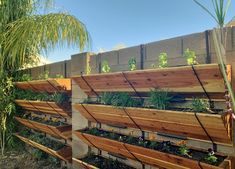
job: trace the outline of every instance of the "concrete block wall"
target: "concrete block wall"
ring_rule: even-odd
[[[212,39],[212,32],[208,30],[208,49],[206,46],[206,41],[207,37],[205,32],[198,33],[150,43],[145,44],[123,49],[101,53],[96,54],[92,53],[82,53],[71,56],[71,60],[38,67],[27,70],[34,77],[36,77],[45,70],[49,71],[52,77],[58,74],[66,74],[67,77],[79,75],[86,72],[88,64],[91,69],[91,74],[96,74],[101,72],[102,61],[107,60],[111,69],[111,72],[124,71],[129,69],[128,64],[128,60],[132,57],[136,58],[137,64],[137,69],[147,69],[152,68],[152,63],[158,65],[158,57],[161,52],[166,52],[168,55],[168,66],[177,66],[186,65],[186,60],[183,56],[184,51],[188,48],[195,51],[197,56],[197,60],[200,64],[207,63],[209,59],[210,63],[216,63],[217,61],[214,49],[214,45]],[[235,61],[234,57],[235,53],[235,27],[231,28],[228,28],[227,32],[228,36],[227,41],[227,59],[228,63],[235,67]],[[78,111],[73,108],[72,111],[72,119],[73,131],[84,128],[88,126],[95,126],[95,124],[87,121]],[[84,156],[89,150],[87,145],[85,144],[74,135],[73,136],[73,157],[79,158]],[[79,103],[88,97],[79,87],[76,83],[72,82],[72,104]],[[122,133],[140,136],[139,130],[129,128],[125,129],[102,124],[102,128]],[[188,144],[195,147],[202,148],[207,148],[212,145],[209,143],[201,142],[192,140],[188,142]],[[218,151],[230,154],[234,154],[234,148],[226,146],[218,146]],[[130,164],[138,168],[141,168],[141,163],[131,160],[121,160],[125,163]],[[181,141],[178,139],[173,139],[163,136],[156,136],[160,139],[169,139],[174,142]],[[233,84],[235,84],[235,73],[232,71]],[[146,133],[147,138],[151,134],[157,135],[155,133]],[[107,152],[103,152],[102,155],[110,156]],[[146,168],[155,168],[150,166],[146,166]],[[96,151],[94,148],[92,150]]]

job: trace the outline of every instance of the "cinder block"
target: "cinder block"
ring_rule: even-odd
[[[128,64],[129,59],[133,57],[134,58],[135,58],[137,62],[140,62],[140,46],[134,46],[136,47],[131,47],[118,50],[119,57],[119,61],[118,64]]]
[[[110,67],[112,65],[117,65],[118,63],[118,51],[112,51],[108,52],[100,53],[101,64],[104,60],[107,60]]]

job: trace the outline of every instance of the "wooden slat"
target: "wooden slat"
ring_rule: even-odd
[[[76,131],[75,133],[80,139],[86,143],[89,142],[91,146],[98,148],[102,150],[122,155],[128,158],[130,158],[136,160],[136,158],[144,163],[150,164],[151,165],[158,166],[171,169],[173,168],[176,169],[223,169],[227,167],[227,165],[223,162],[220,166],[220,167],[213,166],[208,164],[189,159],[174,155],[153,150],[141,147],[128,144],[119,142],[114,140],[104,138],[92,135],[83,133],[83,135],[80,131]]]
[[[16,138],[17,137],[24,142],[28,144],[45,152],[51,155],[67,162],[71,162],[72,152],[72,148],[68,146],[65,147],[57,151],[54,150],[38,143],[31,140],[27,138],[23,137],[18,134],[15,134]]]
[[[14,118],[23,125],[29,128],[46,133],[53,136],[60,138],[66,139],[70,139],[71,137],[72,127],[71,125],[59,126],[57,127],[48,125],[41,123],[40,123],[30,120],[17,117]]]
[[[37,80],[25,82],[16,82],[15,84],[17,88],[24,90],[32,90],[38,92],[47,92],[51,93],[56,92],[70,92],[71,90],[71,79],[67,78],[63,78],[59,79],[55,79],[41,80]]]
[[[200,125],[194,113],[190,112],[184,112],[165,110],[161,110],[141,108],[125,108],[124,112],[123,108],[116,108],[112,106],[101,105],[83,104],[75,104],[74,107],[85,117],[89,120],[94,122],[98,121],[101,123],[111,124],[130,127],[138,128],[138,126],[143,130],[158,132],[162,132],[184,136],[191,138],[206,140],[210,140],[201,125],[202,124],[214,142],[219,143],[232,144],[231,133],[231,128],[232,122],[230,117],[229,119],[229,114],[223,115],[217,115],[202,113],[197,113],[197,116],[201,123]],[[134,122],[129,118],[125,112],[125,110],[133,120]]]
[[[191,66],[184,66],[180,67],[173,67],[161,69],[153,69],[145,70],[129,71],[125,72],[125,77],[122,72],[111,73],[103,74],[98,74],[86,75],[82,77],[80,76],[75,76],[71,78],[80,86],[80,88],[88,94],[93,94],[91,88],[93,88],[96,92],[115,91],[123,91],[134,92],[133,88],[129,84],[125,78],[126,77],[138,92],[149,92],[150,89],[157,88],[166,89],[171,92],[192,93],[203,93],[203,90],[194,73]],[[218,64],[207,64],[203,65],[195,65],[194,67],[204,87],[208,93],[224,93],[225,88],[223,78],[219,68]]]
[[[15,100],[15,103],[20,106],[24,109],[26,110],[39,112],[44,113],[60,116],[65,117],[70,117],[71,115],[71,110],[69,110],[58,104],[54,102],[39,101],[23,100]]]
[[[100,169],[94,166],[84,162],[76,158],[72,158],[74,164],[76,164],[81,167],[87,169]]]

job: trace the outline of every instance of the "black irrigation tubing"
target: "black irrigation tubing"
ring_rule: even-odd
[[[194,113],[195,116],[200,125],[204,131],[208,138],[209,138],[213,145],[213,151],[217,152],[215,151],[217,151],[217,146],[216,142],[215,144],[213,140],[203,125],[199,119],[197,115],[197,113]]]
[[[81,135],[94,147],[99,150],[101,150],[91,142],[81,131]]]
[[[144,163],[140,160],[130,151],[129,150],[126,146],[124,142],[123,145],[128,152],[130,154],[139,162],[142,164]]]
[[[91,86],[86,80],[82,74],[81,75],[82,80],[86,83],[86,85],[90,88],[91,92],[95,93],[95,94],[99,99],[100,96],[99,95]]]
[[[50,86],[56,90],[56,92],[60,92],[60,90],[55,86],[47,79],[46,81],[48,82]]]
[[[128,80],[124,72],[122,70],[122,74],[125,79],[134,91],[138,97],[142,100],[143,100],[143,99],[139,93],[138,91],[137,93],[137,91],[130,81]]]
[[[43,113],[41,110],[36,107],[28,100],[26,100],[30,105],[34,107],[37,111]]]
[[[101,128],[101,126],[99,121],[87,110],[85,106],[81,103],[81,105],[86,112],[94,119],[97,124],[97,127],[99,124],[100,127],[97,128]]]
[[[26,83],[30,85],[29,86],[35,91],[38,92],[38,89],[33,86],[28,80]]]
[[[144,132],[141,128],[134,120],[129,114],[124,107],[122,108],[125,113],[134,124],[142,133],[143,138],[144,136]]]
[[[193,65],[191,65],[193,71],[195,76],[196,76],[197,79],[205,94],[208,99],[210,104],[210,108],[213,108],[214,106],[212,101],[204,86],[203,85],[203,84],[200,79]]]
[[[66,122],[67,120],[63,115],[62,116],[60,112],[55,109],[55,108],[50,105],[48,101],[46,101],[47,105],[53,109],[60,117],[65,119]]]

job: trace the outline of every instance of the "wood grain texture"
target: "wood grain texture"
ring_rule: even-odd
[[[61,105],[58,104],[54,102],[40,101],[22,100],[15,100],[15,103],[23,108],[23,109],[31,111],[35,111],[37,112],[49,114],[54,115],[65,117],[71,117],[71,107],[70,109],[68,108],[69,106],[66,108]]]
[[[138,92],[148,92],[152,89],[156,88],[165,89],[171,92],[190,93],[203,93],[202,88],[191,66],[183,66],[181,67],[172,67],[160,69],[155,69],[141,70],[120,72],[103,74],[96,74],[81,76],[77,76],[71,77],[80,87],[85,92],[90,95],[95,94],[92,91],[92,89],[97,92],[118,91],[131,92],[135,92],[131,86],[132,85]],[[218,64],[204,64],[200,65],[195,65],[194,68],[204,87],[208,93],[224,93],[224,83],[222,75],[219,68]],[[131,85],[128,82],[129,81]]]
[[[30,120],[17,117],[14,118],[23,125],[29,128],[46,133],[50,135],[58,138],[69,139],[73,136],[71,134],[72,132],[72,127],[71,125],[59,126],[58,127],[52,126],[37,122]]]
[[[158,166],[169,169],[220,169],[224,169],[228,166],[227,162],[222,162],[222,164],[218,167],[194,160],[185,158],[178,156],[166,153],[141,147],[128,144],[109,139],[96,136],[88,134],[82,133],[80,131],[76,131],[75,134],[83,141],[94,147],[98,148],[102,150],[117,154],[122,155],[128,158],[140,161],[144,163],[149,164],[154,166]]]
[[[100,169],[96,167],[87,163],[80,160],[76,158],[72,158],[73,163],[74,163],[83,168],[88,169]]]
[[[205,132],[202,127],[203,126],[206,130],[215,143],[219,143],[232,144],[231,130],[232,122],[229,114],[221,115],[217,115],[202,113],[197,113],[196,115],[192,112],[185,112],[165,110],[161,110],[141,108],[125,108],[125,110],[122,108],[118,108],[111,106],[104,105],[84,104],[74,104],[74,108],[78,110],[81,114],[89,120],[89,121],[96,122],[96,120],[101,123],[123,126],[138,128],[139,127],[143,130],[157,132],[162,132],[166,133],[179,135],[197,139],[206,140],[210,140]],[[202,123],[200,125],[199,120]]]
[[[57,92],[71,92],[71,79],[67,78],[59,78],[61,79],[56,79],[38,80],[22,82],[16,82],[15,84],[17,88],[24,90],[31,90],[37,92],[46,92],[50,93]]]
[[[71,164],[72,152],[72,148],[68,146],[66,146],[61,149],[57,151],[54,150],[38,143],[27,138],[23,137],[18,134],[15,134],[15,136],[19,138],[21,140],[27,144],[28,144],[45,152],[51,155],[67,162],[70,162]]]

